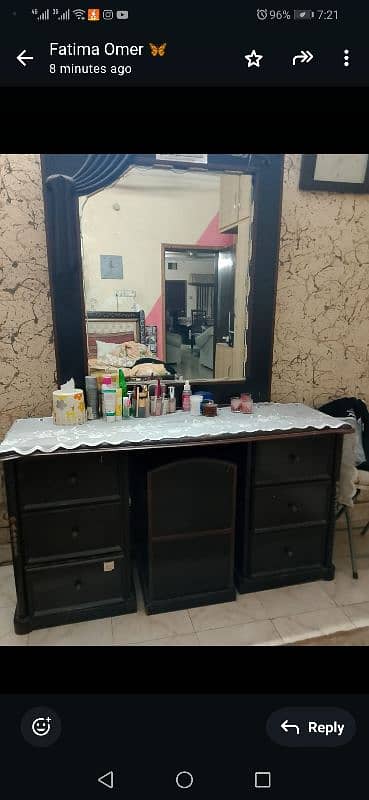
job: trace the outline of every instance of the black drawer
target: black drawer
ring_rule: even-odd
[[[128,567],[125,556],[112,554],[104,559],[94,559],[66,564],[35,568],[29,568],[26,572],[27,586],[31,615],[50,613],[54,611],[79,609],[85,607],[93,607],[123,600],[129,595],[130,579]]]
[[[54,559],[96,554],[107,551],[121,551],[123,542],[127,541],[128,527],[128,520],[123,518],[121,503],[109,504],[101,503],[94,506],[79,506],[69,509],[62,509],[46,511],[35,511],[23,515],[22,524],[26,562],[31,562]]]
[[[77,455],[39,458],[21,463],[18,468],[18,485],[20,500],[23,509],[41,505],[46,505],[89,499],[93,500],[100,497],[119,497],[120,491],[119,471],[117,455],[112,454],[83,454]]]
[[[315,527],[269,533],[254,537],[250,546],[250,561],[247,571],[250,575],[255,575],[265,573],[269,574],[294,570],[305,566],[310,567],[323,564],[324,560],[324,545],[326,534],[326,526],[317,526]]]
[[[319,521],[326,521],[329,517],[329,507],[331,487],[329,483],[321,482],[310,482],[306,483],[283,485],[271,487],[255,488],[253,523],[254,529],[261,529]]]
[[[280,483],[311,478],[326,478],[331,477],[333,460],[334,436],[326,435],[316,435],[309,437],[284,439],[257,443],[255,447],[255,483],[271,482]]]

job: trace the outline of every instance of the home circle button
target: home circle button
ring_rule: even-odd
[[[176,778],[176,782],[177,786],[181,789],[186,789],[190,788],[193,784],[194,779],[191,773],[187,771],[182,771],[177,774]]]

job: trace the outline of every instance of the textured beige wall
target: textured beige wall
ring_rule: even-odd
[[[277,293],[272,390],[272,399],[276,401],[302,401],[308,404],[318,405],[339,395],[357,396],[369,401],[369,317],[368,311],[369,289],[369,195],[302,192],[298,188],[301,155],[285,155],[285,166],[280,254]]]
[[[54,387],[55,362],[44,222],[44,214],[39,156],[34,154],[0,154],[0,438],[16,418],[34,415],[47,415],[51,413],[51,394]],[[0,544],[7,540],[6,513],[2,470],[0,476]]]
[[[369,344],[369,195],[299,192],[298,187],[300,155],[286,155],[279,275],[278,280],[272,391],[272,400],[301,401],[317,405],[337,395],[353,394],[369,401],[368,348]],[[17,417],[49,414],[51,410],[51,393],[54,387],[55,369],[39,156],[35,155],[0,155],[0,437]],[[0,543],[7,535],[4,498],[0,495]]]

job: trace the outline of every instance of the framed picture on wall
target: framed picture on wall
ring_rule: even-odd
[[[123,260],[122,256],[100,255],[100,271],[102,279],[123,279]]]
[[[369,193],[369,154],[311,154],[302,156],[299,189],[307,191],[323,191],[353,193]]]

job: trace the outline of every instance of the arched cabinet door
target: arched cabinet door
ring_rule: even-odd
[[[148,555],[146,589],[146,604],[148,612],[160,611],[234,599],[234,585],[233,581],[236,498],[236,464],[216,458],[190,458],[169,462],[147,471],[147,537]]]

